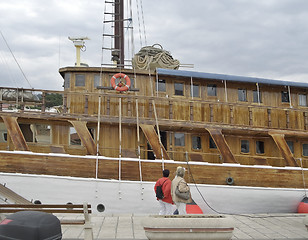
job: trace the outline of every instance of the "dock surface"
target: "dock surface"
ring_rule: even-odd
[[[300,239],[308,239],[308,232],[303,222],[306,215],[304,214],[259,214],[257,215],[226,215],[233,218],[235,222],[235,227],[232,239],[277,239],[291,239],[295,240]],[[105,214],[92,214],[91,219],[93,230],[94,240],[111,240],[115,239],[122,240],[130,240],[134,239],[139,240],[146,240],[147,238],[142,226],[142,219],[148,215],[115,214],[111,215]],[[83,227],[82,225],[62,225],[63,240],[75,240],[84,238]],[[60,219],[82,219],[83,215],[78,216],[66,214],[67,215],[55,214]]]

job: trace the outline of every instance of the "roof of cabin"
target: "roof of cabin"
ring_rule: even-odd
[[[300,82],[295,82],[279,80],[269,79],[264,78],[248,77],[220,74],[208,73],[192,71],[175,70],[158,68],[156,72],[160,75],[175,76],[184,77],[188,77],[206,79],[211,79],[224,80],[238,82],[254,83],[285,86],[303,87],[308,88],[308,83]]]

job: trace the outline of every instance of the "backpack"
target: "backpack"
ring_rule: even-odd
[[[156,189],[156,197],[159,199],[163,199],[164,197],[164,195],[162,189],[163,184],[164,184],[167,179],[162,183],[162,184],[157,186]]]

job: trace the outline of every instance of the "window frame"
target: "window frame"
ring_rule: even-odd
[[[173,136],[174,134],[174,146],[177,147],[185,147],[186,146],[185,137],[185,133],[181,132],[174,132]],[[176,135],[181,135],[179,134],[183,135],[183,139],[182,137],[180,138],[184,140],[183,146],[181,142],[181,145],[177,145],[177,140]],[[180,139],[179,137],[178,139]]]
[[[247,89],[239,88],[238,89],[238,101],[241,102],[247,102]],[[242,100],[242,98],[240,96],[241,96],[245,97],[243,98],[245,100]],[[242,94],[240,95],[240,94],[242,90],[243,96]]]
[[[209,149],[213,149],[211,150],[217,149],[217,146],[215,142],[211,136],[210,134],[209,137]]]
[[[95,73],[93,81],[93,86],[95,90],[98,86],[101,86],[101,82],[100,75],[96,74]]]
[[[255,148],[256,146],[255,153],[259,155],[264,155],[265,153],[265,142],[260,140],[256,140],[255,143]],[[258,143],[262,143],[263,147],[262,145],[263,149],[263,152],[258,152],[258,145],[257,147]]]
[[[69,128],[69,146],[83,146],[82,143],[82,142],[78,134],[77,135],[77,130],[72,126],[70,127]],[[74,135],[78,137],[78,138],[75,139],[75,141],[77,141],[75,144],[73,138],[72,140],[72,135]]]
[[[247,139],[241,139],[240,142],[240,153],[243,154],[249,154],[250,152],[250,141]],[[248,143],[248,152],[243,152],[242,149],[242,143],[243,141],[247,141]]]
[[[298,96],[298,105],[301,107],[307,107],[307,94],[299,93]],[[305,105],[302,105],[301,102],[301,96],[304,96],[305,101]]]
[[[164,79],[158,79],[156,82],[156,90],[157,92],[161,92],[165,93],[166,91],[166,80]],[[163,85],[162,86],[164,86],[164,90],[160,90],[160,85],[161,87],[160,81],[161,83],[163,80]]]
[[[292,154],[294,154],[294,141],[290,140],[286,140],[286,142]],[[289,144],[292,143],[292,146]]]
[[[258,102],[262,103],[262,92],[261,91],[253,90],[253,100],[252,98],[254,104],[255,103],[260,103]],[[255,92],[256,94],[256,100],[255,97]],[[258,99],[258,94],[259,96],[259,102]]]
[[[85,87],[86,83],[86,75],[84,74],[75,74],[75,87]],[[78,82],[82,80],[77,78],[82,76],[84,78],[83,81],[83,82]],[[80,85],[80,83],[84,84],[82,85]]]
[[[7,132],[3,132],[2,134],[4,142],[7,142],[8,140],[8,133]]]
[[[71,78],[71,73],[65,73],[64,80],[64,89],[69,89],[70,88]]]
[[[207,96],[210,97],[217,97],[217,84],[207,84]],[[208,94],[212,92],[216,93],[214,95],[210,94]],[[210,87],[211,89],[209,92]]]
[[[308,142],[304,142],[303,144],[302,142],[302,156],[304,157],[308,157]],[[307,155],[304,155],[304,145],[307,145]]]
[[[289,104],[290,103],[290,99],[289,92],[287,91],[281,91],[281,103],[284,103]],[[284,98],[287,96],[287,99]],[[285,101],[286,100],[288,101]]]
[[[202,140],[201,136],[196,135],[192,135],[191,142],[191,149],[195,151],[201,151],[202,149]],[[201,147],[199,148],[194,148],[194,138],[195,138],[199,139],[199,143],[197,140],[197,145]]]
[[[201,98],[201,90],[200,92],[201,88],[201,85],[197,83],[193,83],[191,86],[192,90],[191,88],[190,94],[192,98]],[[198,87],[198,88],[197,90],[198,94],[196,97],[194,93],[195,93],[194,89],[196,89],[193,87]]]
[[[185,83],[184,82],[180,82],[176,81],[175,83],[174,81],[174,96],[179,96],[180,97],[185,96]],[[175,94],[177,93],[175,92],[180,90],[176,90],[176,86],[177,84],[181,84],[183,87],[183,91],[182,89],[183,94],[182,95],[178,94]]]

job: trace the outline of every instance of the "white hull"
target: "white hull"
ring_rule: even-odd
[[[5,184],[7,187],[29,200],[39,200],[43,203],[58,203],[64,204],[69,202],[76,203],[80,203],[87,202],[92,204],[94,211],[99,203],[105,205],[105,213],[123,213],[146,214],[157,214],[159,210],[159,206],[156,200],[154,192],[154,182],[146,182],[91,179],[66,177],[18,174],[0,173],[0,183]],[[299,203],[305,195],[304,189],[261,188],[253,187],[243,187],[199,184],[196,186],[191,184],[192,197],[205,213],[213,213],[214,211],[209,208],[203,199],[216,211],[223,214],[230,213],[290,213],[295,212]]]

